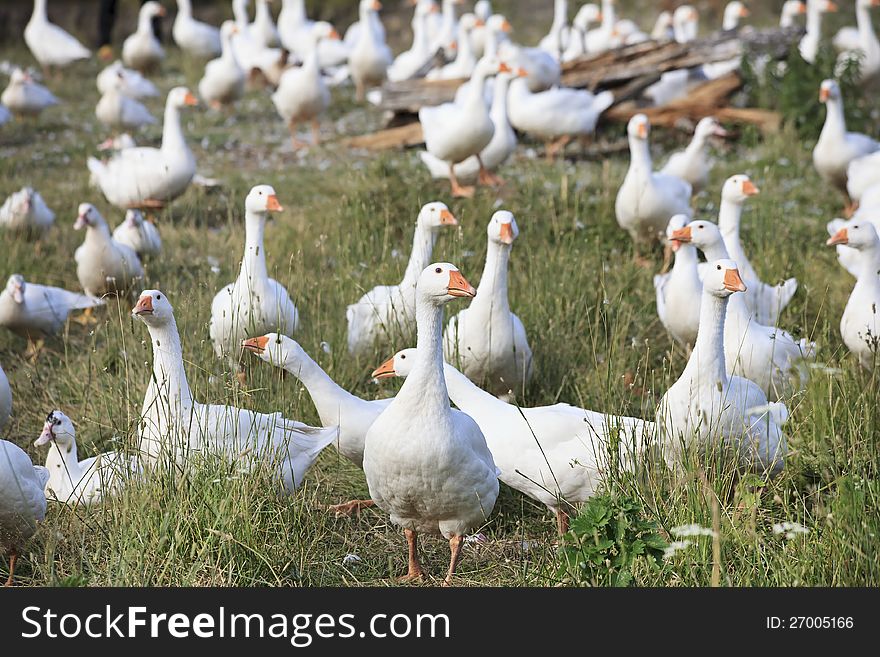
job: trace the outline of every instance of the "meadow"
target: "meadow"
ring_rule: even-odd
[[[473,200],[451,200],[445,183],[431,181],[414,150],[378,154],[350,151],[339,140],[380,126],[379,112],[352,104],[350,89],[341,89],[324,124],[325,145],[296,154],[265,92],[250,93],[233,115],[196,108],[185,114],[184,128],[202,175],[220,180],[219,188],[194,188],[155,217],[165,243],[162,256],[147,263],[147,287],[165,291],[175,309],[191,385],[200,400],[271,411],[315,425],[318,416],[300,383],[251,357],[244,386],[213,354],[207,331],[212,295],[236,277],[244,241],[243,199],[253,184],[272,184],[285,210],[266,229],[269,273],[289,288],[302,316],[297,341],[344,387],[367,399],[392,395],[399,383],[370,381],[371,371],[404,343],[356,360],[345,352],[345,307],[374,285],[397,282],[405,268],[416,214],[424,202],[446,201],[461,225],[440,234],[433,259],[454,263],[477,286],[486,248],[486,224],[497,207],[513,211],[521,232],[511,257],[510,302],[526,326],[535,356],[534,379],[516,400],[525,407],[564,401],[593,410],[652,418],[658,400],[683,370],[687,357],[665,332],[656,315],[652,277],[662,265],[661,251],[638,252],[614,220],[614,198],[629,161],[626,152],[583,158],[573,146],[567,160],[547,163],[538,144],[525,143],[500,172],[507,183],[498,194],[482,189]],[[834,250],[824,246],[826,222],[840,212],[843,200],[817,177],[809,155],[815,139],[788,122],[780,133],[762,136],[746,128],[718,146],[709,188],[694,199],[698,217],[715,218],[722,183],[730,174],[747,173],[762,191],[747,206],[742,229],[753,262],[766,282],[797,276],[801,286],[779,325],[817,342],[818,356],[806,389],[785,400],[792,414],[786,429],[790,453],[783,474],[772,480],[737,475],[722,464],[695,460],[678,472],[649,469],[637,477],[612,468],[604,485],[612,514],[652,523],[664,541],[677,541],[673,528],[693,524],[716,529],[716,537],[699,536],[665,561],[634,560],[631,583],[644,586],[847,586],[880,584],[880,478],[880,376],[861,370],[841,342],[838,322],[854,281],[837,263]],[[223,462],[181,472],[157,472],[97,507],[77,508],[50,503],[48,516],[16,570],[21,585],[228,586],[392,586],[406,568],[403,534],[378,509],[338,520],[325,510],[331,504],[369,496],[362,472],[330,448],[326,449],[295,496],[280,497],[269,472],[245,472]],[[81,458],[109,449],[135,448],[137,420],[153,360],[145,326],[130,316],[131,300],[110,301],[96,313],[96,323],[69,322],[62,336],[47,341],[35,359],[26,355],[26,341],[0,330],[0,360],[11,381],[15,406],[7,436],[41,464],[46,454],[32,445],[49,410],[61,409],[75,421]],[[2,235],[0,278],[18,272],[35,282],[77,289],[73,252],[83,236],[72,229],[78,203],[93,202],[113,227],[123,218],[89,185],[85,159],[107,135],[94,118],[97,61],[72,67],[49,86],[64,101],[35,122],[19,121],[0,129],[0,197],[32,184],[57,214],[55,228],[40,242]],[[555,522],[544,508],[503,485],[500,499],[479,540],[468,543],[455,583],[462,585],[523,586],[612,583],[608,578],[561,574]],[[179,84],[196,85],[201,70],[172,49],[158,83],[163,92]],[[449,558],[446,541],[422,538],[424,565],[438,577]],[[688,140],[686,131],[654,131],[655,162]],[[600,124],[598,142],[614,146],[626,135],[621,124]],[[0,50],[0,59],[30,62],[28,53],[13,43]],[[138,143],[159,143],[160,128],[137,135]],[[599,559],[614,559],[621,547],[614,544]],[[616,507],[614,499],[637,500],[636,506]],[[160,117],[162,100],[149,103]]]

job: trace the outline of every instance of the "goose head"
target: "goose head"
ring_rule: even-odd
[[[512,26],[505,16],[498,14],[492,14],[486,21],[486,27],[491,31],[497,34],[508,34],[512,32]]]
[[[857,0],[857,7],[867,9],[880,6],[880,0]]]
[[[826,245],[830,246],[845,245],[860,250],[870,249],[880,245],[880,239],[874,226],[871,222],[859,219],[854,219],[849,221],[827,240]]]
[[[673,28],[677,41],[689,41],[696,38],[698,30],[698,24],[699,16],[697,10],[691,5],[681,5],[673,12]]]
[[[140,10],[140,14],[151,19],[155,17],[166,16],[166,9],[159,3],[154,0],[150,0],[143,4]]]
[[[14,274],[9,277],[6,285],[5,292],[8,293],[15,303],[20,304],[24,303],[24,297],[26,285],[24,277],[20,274]]]
[[[691,222],[682,228],[675,230],[671,235],[670,239],[683,243],[690,243],[705,253],[706,250],[723,243],[723,239],[720,230],[716,224],[705,220],[696,220]]]
[[[677,251],[681,246],[683,242],[674,238],[674,233],[679,230],[683,229],[690,221],[690,219],[687,215],[681,214],[676,214],[671,217],[666,229],[666,236],[673,251]]]
[[[714,117],[705,117],[699,121],[695,129],[695,135],[699,138],[703,140],[707,139],[712,136],[723,137],[727,137],[729,133],[726,131]]]
[[[480,0],[474,4],[474,14],[485,23],[489,19],[492,14],[492,8],[490,0]]]
[[[722,200],[738,204],[744,203],[748,197],[759,194],[759,190],[750,179],[749,177],[743,174],[737,174],[727,179],[722,189]]]
[[[163,326],[173,321],[174,318],[173,309],[166,295],[162,292],[158,290],[144,290],[141,294],[135,306],[132,310],[132,315],[136,317],[149,326]]]
[[[805,2],[801,0],[787,0],[784,4],[781,11],[781,23],[786,24],[792,24],[795,18],[800,15],[806,14],[807,10],[807,7]]]
[[[244,350],[255,354],[262,360],[276,367],[294,367],[302,363],[308,358],[306,353],[298,342],[286,336],[274,332],[261,336],[243,340],[241,345]]]
[[[221,24],[220,29],[221,37],[228,43],[230,39],[234,36],[239,33],[239,29],[237,25],[234,21],[230,20],[226,20]]]
[[[439,307],[457,298],[464,297],[476,297],[476,289],[465,279],[456,266],[450,263],[434,263],[425,268],[420,275],[417,283],[416,292],[418,297],[432,305]]]
[[[832,0],[807,0],[807,12],[820,15],[826,13],[837,12],[839,8],[837,4]]]
[[[10,76],[10,83],[14,85],[20,85],[28,83],[32,81],[31,76],[25,70],[20,68],[15,68],[12,72]]]
[[[832,79],[826,79],[820,84],[819,101],[823,103],[827,103],[830,101],[838,101],[841,97],[840,87],[836,81]]]
[[[185,87],[176,87],[168,92],[167,103],[171,106],[179,109],[185,107],[198,105],[198,99]]]
[[[489,240],[496,243],[504,245],[511,245],[518,236],[519,232],[514,216],[511,212],[502,210],[494,213],[489,223],[487,230]]]
[[[602,13],[601,9],[597,4],[591,3],[587,3],[580,7],[573,20],[573,25],[583,31],[587,31],[590,25],[601,22],[602,20]]]
[[[318,21],[314,23],[311,33],[313,39],[316,44],[323,40],[340,40],[340,35],[330,23],[325,21]]]
[[[650,122],[647,116],[640,113],[633,116],[629,121],[627,127],[627,131],[630,139],[635,140],[644,141],[648,139],[650,132]]]
[[[143,214],[138,210],[134,209],[130,209],[126,211],[125,220],[125,225],[130,228],[137,228],[141,226],[144,221]]]
[[[261,215],[265,215],[270,212],[278,212],[283,210],[273,187],[269,185],[257,185],[251,189],[245,200],[245,209],[248,214]]]
[[[497,57],[487,56],[483,56],[477,63],[472,74],[476,77],[481,75],[485,77],[493,76],[499,73],[510,73],[512,70],[508,64]]]
[[[382,8],[382,4],[377,0],[361,0],[359,4],[359,12],[365,15],[369,15],[373,13],[379,12]]]
[[[669,11],[662,11],[658,16],[655,22],[652,32],[652,38],[669,38],[672,36],[673,24],[673,14]]]
[[[58,448],[69,452],[70,447],[75,444],[75,428],[69,417],[59,410],[54,410],[48,414],[41,433],[34,443],[35,446],[43,446],[50,442],[55,442]]]
[[[459,19],[459,29],[465,34],[469,34],[474,28],[484,26],[484,22],[472,13],[464,13]]]
[[[458,225],[458,221],[448,208],[445,203],[439,202],[432,202],[423,206],[420,211],[417,220],[417,224],[421,228],[433,231],[441,228],[445,226],[454,226]]]
[[[78,213],[74,225],[74,230],[80,230],[84,228],[99,228],[106,226],[106,222],[98,210],[91,203],[81,203],[78,208]]]
[[[747,288],[740,275],[736,264],[733,260],[725,259],[713,261],[703,279],[703,290],[715,296],[721,298],[726,298],[736,292],[744,292]]]
[[[417,350],[414,348],[409,348],[397,352],[390,358],[372,372],[371,378],[376,379],[380,379],[396,377],[404,378],[409,375],[416,357]]]
[[[735,30],[739,25],[740,19],[750,16],[750,12],[746,6],[739,0],[734,0],[726,5],[723,15],[722,26],[722,30]]]

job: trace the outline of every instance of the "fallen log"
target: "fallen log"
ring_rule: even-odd
[[[347,139],[343,143],[348,147],[377,151],[381,150],[398,149],[420,145],[424,142],[421,124],[417,120],[416,122],[401,126],[382,130],[376,132]]]

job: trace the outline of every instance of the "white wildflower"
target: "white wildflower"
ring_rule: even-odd
[[[361,557],[353,553],[350,553],[345,555],[342,561],[343,564],[348,564],[357,563],[362,561]]]
[[[786,521],[781,523],[775,523],[772,528],[774,534],[779,535],[783,533],[786,539],[792,539],[801,534],[805,534],[809,533],[809,529],[798,523]]]
[[[321,341],[320,346],[323,351],[328,354],[331,353],[331,347],[329,343],[325,341]]]
[[[672,528],[671,533],[677,537],[700,536],[711,536],[715,538],[716,534],[713,529],[696,524],[690,524],[688,525],[683,525]]]
[[[669,544],[664,550],[663,558],[666,559],[672,558],[676,553],[689,547],[692,543],[690,540],[684,540],[682,541],[675,541]]]

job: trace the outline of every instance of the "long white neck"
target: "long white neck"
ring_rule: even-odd
[[[707,137],[702,132],[696,131],[691,141],[686,148],[687,152],[692,155],[703,154],[707,145]]]
[[[508,405],[475,384],[452,365],[444,363],[444,375],[449,397],[460,410],[476,418],[487,413],[491,414],[499,409]]]
[[[482,107],[485,111],[485,100],[484,89],[486,80],[488,76],[486,70],[482,67],[478,66],[474,71],[468,86],[466,98],[463,103],[464,107],[469,109]]]
[[[49,446],[49,450],[46,457],[45,466],[50,472],[50,486],[56,481],[59,488],[66,484],[72,487],[82,478],[83,472],[78,460],[77,446],[75,440],[66,448],[59,445],[57,441],[52,441]]]
[[[443,0],[442,7],[442,17],[444,30],[450,30],[453,35],[456,20],[455,5],[455,0]]]
[[[32,15],[31,20],[36,21],[47,22],[46,0],[34,0],[34,7]]]
[[[359,8],[360,42],[372,44],[375,42],[376,38],[373,27],[371,11],[366,5],[362,4]]]
[[[182,151],[189,153],[180,120],[180,109],[169,99],[166,103],[164,118],[162,138],[162,149],[173,152]]]
[[[100,221],[94,225],[90,225],[87,227],[84,242],[95,247],[104,245],[111,240],[111,234],[106,222]]]
[[[160,326],[148,325],[153,351],[153,383],[159,399],[152,402],[161,405],[163,397],[167,398],[171,408],[157,408],[159,412],[175,411],[183,407],[192,407],[193,399],[184,367],[181,343],[176,322],[173,317],[165,324]]]
[[[306,388],[311,397],[324,426],[339,425],[341,407],[346,404],[358,404],[364,401],[350,393],[337,384],[311,357],[303,351],[299,352],[285,362],[284,369],[299,379]]]
[[[435,230],[423,227],[418,222],[414,233],[411,254],[401,284],[402,288],[414,291],[419,276],[424,269],[430,264],[434,246],[438,235]]]
[[[288,20],[292,20],[299,26],[306,22],[307,18],[305,4],[305,0],[284,0],[282,11],[289,12],[293,18]]]
[[[860,43],[862,49],[867,54],[868,51],[876,51],[880,46],[873,25],[871,18],[870,8],[857,2],[856,7],[856,17]]]
[[[880,238],[870,247],[860,250],[859,255],[861,259],[859,274],[857,278],[856,288],[866,288],[880,290]]]
[[[508,99],[508,91],[511,80],[510,76],[506,75],[498,75],[495,79],[493,92],[493,100],[490,112],[492,120],[497,132],[505,127],[509,126],[509,121],[507,109]]]
[[[508,266],[511,246],[498,243],[489,239],[486,260],[480,281],[478,293],[471,303],[469,311],[474,317],[481,318],[487,322],[496,318],[502,321],[509,321],[510,310],[508,296]]]
[[[718,222],[718,226],[728,250],[731,251],[731,258],[737,261],[737,256],[730,249],[731,242],[729,238],[739,244],[739,231],[743,207],[742,203],[738,203],[722,198],[719,210]]]
[[[724,239],[718,240],[705,248],[701,248],[707,261],[711,262],[722,259],[730,259],[730,258]]]
[[[551,33],[556,33],[564,27],[567,23],[568,5],[567,0],[555,0],[554,5],[554,15],[551,27]]]
[[[630,155],[631,154],[630,170],[641,176],[649,176],[653,171],[653,166],[648,141],[647,139],[642,139],[629,136]]]
[[[418,13],[413,22],[413,42],[411,50],[418,52],[427,52],[430,46],[430,36],[428,26],[428,20],[429,14],[422,13]]]
[[[457,40],[458,50],[455,61],[459,63],[467,62],[471,62],[475,60],[475,56],[472,49],[471,42],[471,30],[459,29],[459,36]]]
[[[826,102],[826,119],[820,134],[820,140],[830,139],[835,140],[842,140],[846,132],[846,126],[842,98],[829,98]]]
[[[234,19],[236,24],[240,30],[247,30],[249,23],[249,17],[246,0],[233,0],[232,6]]]
[[[686,368],[691,377],[697,376],[700,381],[707,385],[713,385],[717,383],[725,384],[727,380],[724,347],[724,327],[726,316],[728,299],[716,296],[704,290],[701,302],[699,326],[695,346]]]
[[[153,35],[152,26],[152,16],[145,11],[141,10],[138,16],[138,21],[137,32],[142,35]]]
[[[271,21],[272,17],[269,9],[268,0],[256,0],[255,18],[255,22],[259,19],[263,21]]]
[[[178,16],[192,17],[192,13],[191,0],[177,0],[178,10]]]
[[[232,35],[225,30],[221,32],[221,58],[230,65],[239,66],[232,43]]]
[[[812,38],[819,39],[821,35],[822,11],[817,2],[807,2],[807,13],[805,25],[806,33],[808,35]]]
[[[409,404],[429,413],[448,412],[450,407],[444,375],[442,341],[443,307],[432,303],[422,298],[416,298],[417,350],[411,372],[398,393],[393,403]]]
[[[245,215],[246,233],[245,248],[240,270],[239,281],[246,284],[246,288],[253,294],[263,296],[268,286],[268,275],[264,244],[264,238],[266,215],[247,211]]]
[[[699,260],[696,248],[689,244],[681,244],[675,254],[675,258],[673,266],[673,272],[682,272],[692,269],[696,274],[696,269]]]
[[[601,28],[605,31],[610,33],[613,29],[616,23],[616,16],[614,0],[603,0],[602,5],[602,21]]]

